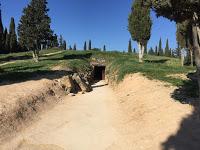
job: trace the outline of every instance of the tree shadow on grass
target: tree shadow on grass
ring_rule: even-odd
[[[64,59],[87,59],[91,58],[92,54],[93,53],[87,53],[85,54],[74,54],[66,55],[65,54]]]
[[[25,60],[32,59],[32,56],[28,55],[25,55],[21,56],[10,56],[2,58],[0,58],[0,63],[2,63],[12,61],[21,60]]]
[[[168,59],[161,59],[159,60],[145,60],[146,63],[157,63],[160,64],[158,63],[162,64],[167,62],[168,61],[170,60]]]
[[[16,84],[14,83],[19,83],[31,80],[35,80],[48,79],[52,80],[62,78],[62,77],[68,75],[70,75],[74,72],[62,70],[57,71],[59,70],[53,71],[55,70],[38,70],[36,71],[17,71],[9,72],[1,74],[0,75],[0,86],[7,85]]]
[[[185,80],[185,84],[178,89],[173,92],[172,97],[178,101],[179,101],[184,104],[189,104],[194,107],[192,114],[187,115],[186,117],[182,119],[180,126],[176,134],[170,136],[166,141],[162,143],[162,149],[165,150],[200,150],[200,117],[198,91],[197,81],[193,79],[192,80],[186,81]]]

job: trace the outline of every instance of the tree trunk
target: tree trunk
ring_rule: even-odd
[[[139,41],[138,43],[139,53],[139,62],[142,63],[143,62],[143,58],[142,45]]]
[[[183,68],[185,59],[184,53],[184,49],[182,47],[181,52],[181,65]]]
[[[34,50],[32,51],[33,59],[35,62],[39,62],[39,52],[36,50]]]
[[[193,53],[193,49],[189,49],[191,50],[188,52],[190,52],[190,56],[191,66],[193,67],[194,66]]]
[[[193,43],[194,51],[195,61],[197,69],[197,73],[196,71],[197,75],[199,88],[199,99],[200,97],[200,47],[199,42],[200,32],[199,32],[200,30],[198,26],[197,25],[193,25],[192,29],[193,31]]]

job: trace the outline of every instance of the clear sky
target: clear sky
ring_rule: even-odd
[[[72,45],[76,42],[78,49],[83,49],[84,41],[92,40],[93,47],[103,48],[104,43],[109,50],[127,50],[128,44],[128,40],[130,39],[130,35],[127,29],[128,21],[128,15],[130,11],[132,0],[71,0],[48,0],[48,6],[50,10],[49,14],[52,20],[51,26],[56,34],[62,34],[68,45]],[[165,45],[166,39],[169,38],[170,47],[175,48],[176,46],[176,39],[175,35],[176,29],[175,23],[171,22],[163,17],[157,18],[154,13],[152,13],[153,25],[152,32],[152,36],[148,44],[148,47],[154,47],[158,44],[160,37],[163,39],[163,48]],[[18,1],[14,0],[0,0],[2,4],[2,14],[4,26],[9,27],[10,18],[13,16],[15,19],[17,25],[22,14],[23,9],[31,0],[22,0]],[[137,48],[137,45],[134,41],[133,46]]]

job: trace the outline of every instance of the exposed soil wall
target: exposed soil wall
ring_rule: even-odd
[[[1,95],[0,104],[0,143],[7,138],[9,138],[9,133],[14,133],[20,130],[23,126],[31,123],[31,120],[34,120],[34,116],[35,116],[40,112],[44,110],[46,106],[52,106],[57,102],[61,100],[62,96],[66,95],[65,94],[64,90],[59,86],[57,82],[49,80],[43,79],[44,80],[34,81],[29,81],[24,83],[20,83],[12,85],[4,86],[0,87],[1,92],[0,97]]]

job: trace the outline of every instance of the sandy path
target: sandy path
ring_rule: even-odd
[[[40,120],[18,136],[13,140],[13,144],[9,143],[9,145],[6,149],[12,150],[16,149],[16,143],[21,143],[17,149],[22,150],[59,150],[63,149],[68,150],[91,150],[95,148],[95,150],[104,150],[117,141],[118,135],[116,130],[112,121],[117,111],[117,105],[112,103],[117,101],[112,90],[108,86],[96,87],[93,92],[82,95],[78,95],[74,97],[68,97],[52,110],[41,116]],[[99,85],[105,84],[104,82],[96,84]]]
[[[165,84],[159,81],[150,80],[139,74],[135,74],[126,77],[124,81],[118,85],[114,91],[108,86],[102,86],[105,82],[99,82],[93,92],[82,95],[78,95],[74,97],[67,96],[65,99],[52,109],[41,115],[37,122],[22,132],[13,140],[3,147],[0,146],[0,150],[95,150],[170,150],[177,145],[184,145],[184,150],[199,150],[199,148],[195,149],[190,146],[191,143],[187,143],[187,137],[193,133],[193,129],[185,133],[185,129],[184,129],[184,134],[178,135],[179,131],[181,131],[181,125],[184,119],[189,117],[193,113],[193,108],[188,105],[183,105],[178,102],[176,102],[171,98],[171,94],[175,89],[175,87],[166,87]],[[167,148],[168,140],[168,138],[174,135],[177,142],[173,145],[171,149]],[[174,148],[174,150],[183,150],[183,148],[179,149]]]

